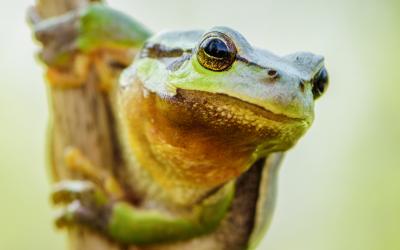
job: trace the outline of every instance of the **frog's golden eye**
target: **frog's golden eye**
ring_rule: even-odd
[[[317,74],[313,80],[312,83],[313,85],[312,92],[314,96],[314,99],[316,99],[320,97],[326,90],[329,84],[329,79],[327,70],[324,68],[322,68]]]
[[[204,67],[210,70],[215,71],[221,71],[225,70],[231,66],[235,60],[237,51],[235,46],[233,42],[229,37],[222,33],[218,32],[212,32],[207,35],[202,41],[199,46],[197,52],[197,58],[200,64]]]

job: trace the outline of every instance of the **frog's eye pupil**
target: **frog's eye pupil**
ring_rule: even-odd
[[[312,91],[315,99],[319,97],[325,92],[327,88],[329,83],[329,79],[327,70],[324,68],[323,67],[317,74],[313,81],[313,86]]]
[[[229,53],[227,45],[221,40],[217,38],[213,38],[215,39],[212,39],[205,45],[204,50],[207,54],[216,58],[225,58],[229,56]]]
[[[222,33],[218,32],[212,32],[207,34],[200,44],[197,50],[197,59],[201,66],[212,71],[223,71],[227,69],[232,65],[236,58],[237,51],[235,46],[232,40],[226,35]]]

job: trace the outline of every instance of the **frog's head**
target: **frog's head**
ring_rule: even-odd
[[[240,166],[228,176],[237,175],[257,159],[275,151],[285,151],[295,144],[310,126],[314,117],[314,101],[325,91],[328,81],[327,71],[324,66],[323,57],[303,52],[280,57],[269,52],[252,47],[241,34],[229,28],[223,27],[216,27],[206,32],[198,31],[163,33],[149,40],[134,66],[125,72],[122,82],[125,86],[122,90],[132,89],[132,85],[141,86],[141,105],[148,108],[142,114],[141,123],[149,118],[147,138],[152,143],[165,143],[174,148],[169,154],[175,154],[179,159],[182,152],[193,158],[193,154],[197,155],[189,162],[193,163],[202,160],[222,165],[218,160],[226,161],[232,166],[237,161]],[[137,127],[137,116],[129,127]],[[201,163],[205,172],[210,171],[211,166],[205,167]],[[217,171],[221,176],[225,176],[221,171]],[[159,147],[155,150],[165,150]]]

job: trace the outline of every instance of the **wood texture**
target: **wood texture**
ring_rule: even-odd
[[[96,166],[101,167],[108,171],[112,170],[118,162],[118,151],[116,143],[114,139],[113,122],[109,100],[105,94],[99,90],[99,78],[94,67],[91,67],[86,81],[81,87],[64,89],[62,88],[54,87],[57,83],[50,84],[48,90],[50,110],[50,156],[52,164],[53,181],[75,178],[76,174],[71,172],[64,164],[64,152],[66,148],[71,146],[79,148]],[[87,250],[91,249],[102,250],[120,250],[125,249],[120,246],[93,232],[83,228],[76,227],[68,231],[69,250]],[[91,2],[87,0],[38,0],[36,7],[37,12],[40,18],[43,19],[60,15],[72,10],[78,9],[86,6]]]

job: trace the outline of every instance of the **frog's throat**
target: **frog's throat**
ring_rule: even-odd
[[[141,83],[132,85],[121,95],[123,115],[127,128],[130,148],[139,162],[162,187],[166,188],[176,186],[187,186],[203,188],[213,188],[225,183],[239,176],[259,158],[271,152],[285,150],[292,146],[305,131],[308,125],[300,121],[290,122],[283,117],[273,120],[254,114],[251,109],[243,108],[246,104],[232,98],[229,104],[225,96],[217,96],[213,94],[182,90],[175,96],[171,98],[164,98],[144,89]]]

